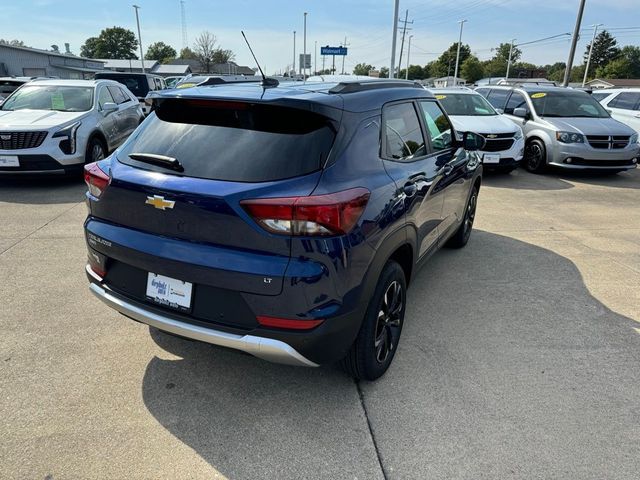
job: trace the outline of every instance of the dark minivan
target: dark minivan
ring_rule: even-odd
[[[84,226],[89,253],[87,271],[92,294],[127,317],[176,335],[241,350],[267,360],[296,365],[314,366],[338,362],[354,377],[373,380],[385,373],[395,355],[404,319],[407,286],[423,262],[441,246],[462,247],[467,243],[472,229],[481,180],[482,164],[475,150],[483,147],[483,138],[468,132],[459,142],[448,118],[433,95],[411,82],[389,80],[335,83],[284,84],[276,87],[253,84],[206,86],[153,93],[155,111],[110,158],[85,167],[89,213]]]
[[[145,116],[150,113],[150,106],[146,104],[145,100],[149,92],[167,89],[166,84],[162,76],[142,73],[137,73],[117,72],[111,71],[109,72],[100,72],[95,74],[95,79],[108,79],[116,81],[126,86],[138,99],[143,110]]]

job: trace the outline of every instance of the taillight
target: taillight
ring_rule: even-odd
[[[260,326],[275,328],[298,330],[309,330],[321,324],[325,320],[319,319],[311,320],[289,319],[265,316],[257,316],[257,319]]]
[[[95,162],[89,164],[84,167],[84,179],[90,193],[93,197],[99,198],[107,187],[109,183],[110,179],[108,174],[99,167],[99,162]]]
[[[365,208],[371,193],[365,188],[359,187],[331,194],[299,197],[270,198],[245,200],[240,202],[244,209],[264,228],[272,233],[289,235],[306,236],[324,236],[344,234],[349,232],[357,223]]]

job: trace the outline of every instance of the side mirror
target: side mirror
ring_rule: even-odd
[[[463,148],[468,151],[476,151],[484,149],[486,142],[485,138],[478,134],[471,132],[465,132],[463,135],[463,139],[462,144]]]
[[[110,113],[118,110],[118,105],[115,103],[111,102],[107,102],[103,104],[102,108],[102,112],[106,115]]]
[[[513,115],[524,119],[529,119],[530,115],[527,109],[523,108],[515,108],[513,111]]]

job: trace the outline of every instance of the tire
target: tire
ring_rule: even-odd
[[[479,190],[477,186],[474,186],[466,206],[463,221],[451,238],[446,242],[446,247],[451,248],[462,248],[467,244],[471,234],[475,217]]]
[[[540,173],[544,172],[547,166],[546,161],[547,154],[545,145],[540,139],[534,139],[526,144],[524,157],[522,164],[528,172],[536,173]]]
[[[105,158],[106,149],[102,141],[98,138],[94,136],[89,139],[86,150],[85,155],[85,165]]]
[[[397,262],[390,260],[385,266],[380,276],[373,295],[370,301],[358,335],[346,356],[340,363],[341,367],[355,379],[372,381],[378,379],[386,372],[393,360],[396,351],[403,325],[406,306],[406,281],[404,271]]]

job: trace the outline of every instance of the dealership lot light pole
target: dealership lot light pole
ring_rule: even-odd
[[[573,34],[572,43],[570,49],[564,77],[563,86],[567,87],[569,83],[577,44],[579,37],[579,33],[584,10],[585,6],[586,0],[581,0],[579,8],[575,26]]]
[[[141,39],[141,35],[138,10],[141,8],[136,4],[132,5],[135,11],[137,25],[138,37],[139,44],[140,48],[142,72],[144,73],[145,71],[144,58],[143,51],[143,47]]]
[[[594,24],[593,27],[594,27],[594,31],[592,41],[590,45],[585,71],[582,83],[582,87],[585,87],[586,81],[587,81],[590,64],[591,59],[592,55],[593,47],[595,41],[598,28],[598,27],[604,25],[602,24]]]
[[[407,61],[407,65],[405,75],[405,79],[408,80],[409,71],[410,61],[411,46],[411,42],[413,35],[410,35],[409,38],[408,42]]]
[[[459,66],[459,62],[461,46],[462,35],[463,29],[463,25],[468,21],[466,20],[462,20],[457,23],[460,23],[460,27],[459,42],[458,41],[456,60],[454,72],[454,76],[453,83],[454,81],[454,86],[457,85],[457,81]],[[448,81],[447,79],[447,83],[448,85]]]
[[[303,66],[302,64],[303,72],[303,78],[306,79],[307,60],[306,53],[306,47],[307,29],[306,24],[307,26],[307,12],[304,12],[304,25],[303,46]]]
[[[399,0],[395,0],[394,14],[393,27],[392,40],[391,63],[389,71],[389,78],[395,78],[395,60],[396,50],[397,30],[398,24],[399,4]]]
[[[506,80],[510,79],[509,78],[510,69],[512,61],[512,56],[514,45],[514,43],[516,39],[512,39],[510,46],[508,61],[506,73]]]

